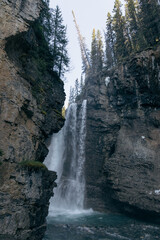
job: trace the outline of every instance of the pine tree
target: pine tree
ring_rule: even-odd
[[[101,71],[103,66],[103,60],[104,56],[103,51],[103,46],[102,37],[100,32],[98,29],[97,34],[94,28],[93,30],[92,35],[91,53],[91,65],[92,73],[96,73]]]
[[[56,7],[52,13],[51,23],[52,31],[52,38],[50,42],[50,47],[52,52],[53,58],[53,69],[58,72],[59,77],[64,74],[65,70],[66,70],[65,67],[68,68],[69,62],[69,60],[66,45],[67,47],[68,41],[66,37],[66,28],[63,24],[63,20],[61,12],[59,7],[57,5]],[[62,70],[63,68],[63,72]]]
[[[93,29],[92,36],[91,51],[91,62],[92,72],[95,73],[96,71],[97,57],[97,42],[96,33],[95,29]]]
[[[83,75],[81,74],[80,89],[80,92],[82,92],[84,85]]]
[[[43,3],[47,4],[48,8],[49,6],[49,0],[42,0],[43,2]]]
[[[49,8],[49,1],[47,0],[45,1],[44,2],[44,6],[40,14],[39,20],[41,24],[41,28],[44,30],[42,30],[44,34],[44,36],[49,46],[52,34],[51,23],[50,21],[52,16],[52,13]]]
[[[75,89],[72,87],[70,87],[69,101],[69,105],[75,102]]]
[[[140,11],[139,12],[139,19],[141,26],[141,28],[145,37],[147,44],[147,45],[152,46],[156,44],[156,43],[160,41],[160,6],[157,2],[157,0],[139,0]]]
[[[113,53],[111,48],[109,39],[106,37],[106,34],[105,37],[105,66],[107,69],[111,69],[109,68],[113,67]]]
[[[63,33],[62,31],[62,35],[61,44],[59,46],[59,60],[57,64],[58,72],[59,77],[63,76],[66,71],[68,70],[69,60],[67,49],[68,39],[67,41],[66,34],[66,27]]]
[[[126,4],[125,5],[125,18],[122,14],[121,8],[121,4],[120,0],[115,0],[115,3],[113,11],[114,15],[113,14],[113,18],[109,12],[107,16],[105,39],[106,45],[105,55],[106,53],[106,65],[107,69],[113,67],[115,63],[116,63],[122,60],[127,56],[134,52],[145,49],[146,47],[153,46],[160,42],[160,0],[125,0]]]
[[[96,65],[97,69],[97,72],[101,72],[102,70],[104,57],[103,50],[103,45],[102,38],[100,30],[97,30],[97,38],[96,36],[97,42],[97,58],[96,62],[97,61]]]
[[[126,41],[125,39],[125,44],[127,51],[128,54],[130,55],[133,50],[132,38],[131,37],[130,30],[128,24],[128,22],[126,22],[125,27],[124,34]]]
[[[78,77],[75,81],[75,100],[76,98],[80,93],[80,87],[78,79]]]
[[[121,8],[121,4],[120,0],[116,0],[115,3],[113,11],[114,12],[113,21],[113,27],[115,34],[115,54],[117,61],[119,61],[128,54],[125,43],[126,43],[125,34],[125,20],[122,14]]]
[[[136,42],[134,42],[138,39],[136,38],[135,38],[137,31],[137,27],[136,29],[137,23],[138,22],[134,20],[136,20],[135,15],[134,0],[124,0],[126,1],[125,8],[125,23],[126,21],[125,30],[126,28],[127,48],[129,49],[129,53],[133,51],[134,50],[136,50]]]
[[[127,25],[126,27],[128,31],[128,35],[130,38],[131,46],[131,50],[136,51],[137,51],[145,47],[146,45],[146,44],[141,28],[140,30],[140,25],[138,19],[138,6],[139,8],[138,1],[136,0],[124,0],[126,1],[125,10],[126,23]]]
[[[113,67],[115,63],[115,49],[114,51],[115,43],[115,36],[113,28],[113,22],[111,14],[108,11],[106,25],[105,42],[106,45],[105,50],[106,63],[106,67],[109,68]]]
[[[50,21],[52,16],[50,11],[49,6],[47,2],[44,2],[43,5],[44,6],[41,11],[40,14],[39,18],[32,24],[32,27],[37,39],[38,39],[37,43],[37,47],[39,60],[41,63],[43,62],[41,71],[49,70],[53,70],[53,58],[52,53],[50,50],[50,42],[52,34],[51,23]],[[34,54],[33,52],[33,56],[34,58]]]

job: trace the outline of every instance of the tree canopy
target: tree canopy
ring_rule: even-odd
[[[90,59],[88,60],[89,64],[89,71],[85,69],[84,71],[86,74],[91,76],[103,72],[103,68],[110,69],[119,63],[124,61],[130,56],[137,52],[142,51],[149,47],[156,47],[160,42],[160,4],[159,0],[125,0],[125,5],[123,10],[122,5],[120,0],[115,0],[113,12],[107,14],[105,36],[105,50],[103,50],[103,45],[102,36],[99,30],[97,31],[93,28],[92,36],[91,49],[90,54],[86,54]],[[77,95],[81,93],[81,92],[84,87],[81,80],[79,84],[77,79],[76,81],[75,88],[71,88],[70,95],[70,103],[75,101]],[[78,90],[79,86],[81,86],[79,92]],[[82,63],[84,61],[82,56]],[[82,38],[81,34],[79,38]]]
[[[122,5],[120,0],[115,0],[113,12],[112,16],[109,12],[107,15],[106,27],[105,38],[106,47],[105,52],[105,61],[107,68],[113,67],[115,63],[121,61],[132,54],[138,51],[141,51],[148,47],[153,47],[160,43],[160,6],[157,0],[125,0],[125,14],[123,17],[122,10]]]
[[[66,35],[67,27],[63,24],[63,20],[61,11],[59,7],[57,5],[55,9],[50,9],[49,6],[49,0],[43,0],[44,4],[44,6],[40,14],[39,18],[34,25],[34,29],[39,38],[41,43],[40,45],[42,58],[48,58],[48,62],[50,62],[50,64],[49,69],[57,72],[57,73],[59,77],[63,77],[64,73],[68,70],[69,64],[69,59],[67,49],[68,40]]]

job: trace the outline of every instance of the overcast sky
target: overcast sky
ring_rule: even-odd
[[[67,25],[67,34],[69,42],[68,47],[69,56],[71,60],[70,68],[70,72],[65,74],[65,91],[67,95],[67,100],[68,98],[70,86],[74,86],[74,82],[76,78],[80,79],[81,73],[81,57],[80,48],[78,43],[77,34],[73,20],[72,9],[75,13],[76,17],[82,36],[85,37],[86,43],[88,48],[90,49],[91,41],[91,37],[93,28],[100,30],[102,34],[105,29],[106,19],[108,11],[112,13],[113,8],[114,4],[114,0],[50,0],[50,7],[54,9],[57,4],[59,6],[62,12],[64,23],[64,25]],[[120,2],[124,3],[124,0]]]

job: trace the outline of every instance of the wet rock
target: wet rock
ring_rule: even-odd
[[[117,68],[101,77],[97,75],[87,79],[86,90],[82,98],[88,98],[87,119],[86,163],[86,180],[87,184],[86,195],[86,206],[92,207],[97,210],[114,212],[119,211],[124,211],[130,214],[144,215],[150,217],[159,216],[160,212],[160,195],[156,194],[160,187],[159,183],[160,179],[159,169],[160,143],[159,125],[160,113],[159,107],[160,85],[159,77],[160,71],[160,47],[155,50],[148,50],[136,55],[126,63],[120,64]],[[106,75],[110,77],[110,81],[106,83]]]

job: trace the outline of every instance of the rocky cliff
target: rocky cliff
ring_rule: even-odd
[[[155,50],[149,49],[140,53],[129,59],[122,64],[104,74],[90,77],[88,77],[84,97],[88,99],[87,118],[86,166],[86,180],[87,184],[86,195],[86,205],[101,211],[124,211],[130,214],[140,215],[142,214],[151,218],[151,216],[160,216],[160,47]]]
[[[41,0],[1,0],[0,5],[0,239],[14,240],[21,239],[42,239],[45,229],[45,218],[48,213],[49,200],[53,193],[54,181],[56,178],[56,174],[48,171],[42,163],[48,151],[44,141],[54,132],[56,132],[63,126],[64,120],[61,115],[61,109],[64,102],[65,96],[62,82],[54,72],[48,70],[44,67],[47,63],[41,60],[38,51],[40,44],[35,32],[34,22],[39,16],[41,10],[44,6]]]

